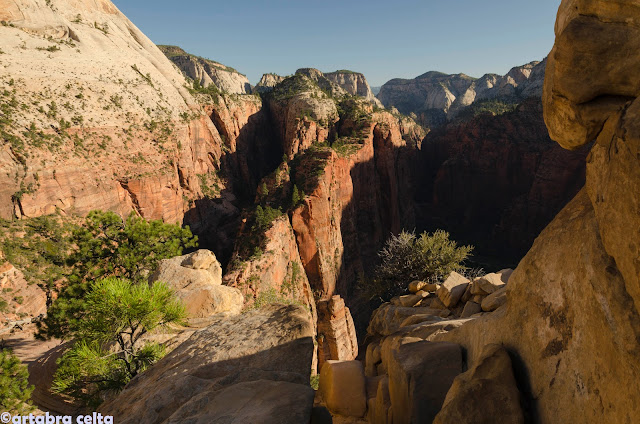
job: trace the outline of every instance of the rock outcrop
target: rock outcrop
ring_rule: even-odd
[[[266,73],[268,74],[263,74],[258,84],[254,87],[254,91],[258,93],[265,93],[273,90],[274,87],[285,79],[287,77],[280,76],[276,74],[270,73]]]
[[[193,55],[176,46],[159,45],[160,50],[173,62],[184,75],[196,82],[201,86],[205,88],[211,85],[215,85],[222,92],[233,94],[250,94],[252,91],[248,78],[234,69],[214,61]]]
[[[487,424],[499,422],[503,423],[524,424],[524,416],[521,406],[520,394],[513,373],[512,362],[506,350],[498,345],[488,345],[472,369],[456,377],[445,399],[442,409],[434,419],[433,424],[447,424],[451,423],[470,424]]]
[[[335,295],[328,300],[322,300],[317,302],[318,320],[318,369],[321,370],[324,363],[330,359],[345,361],[355,360],[358,355],[358,343],[356,331],[352,317],[349,308],[345,306],[345,302],[339,295]]]
[[[359,96],[364,98],[368,101],[379,107],[383,107],[381,102],[375,97],[364,75],[356,72],[343,70],[323,74],[326,78],[338,85],[348,93],[353,96]]]
[[[176,295],[184,304],[189,318],[204,318],[219,313],[239,314],[242,309],[244,300],[243,295],[238,289],[222,285],[222,267],[212,252],[203,249],[186,255],[162,260],[158,268],[149,278],[150,282],[165,282],[173,289]]]
[[[11,264],[7,262],[0,263],[0,331],[5,328],[9,329],[13,327],[16,322],[24,324],[38,317],[46,312],[47,300],[46,293],[35,284],[29,284],[22,273]]]
[[[498,100],[509,103],[518,103],[530,97],[540,97],[542,93],[542,86],[546,61],[534,62],[511,69],[504,77],[494,74],[487,74],[478,79],[462,74],[450,75],[438,72],[428,72],[412,80],[400,79],[394,79],[384,84],[377,96],[385,107],[395,107],[402,113],[407,114],[414,113],[420,116],[420,122],[427,127],[436,127],[445,123],[467,107],[477,102]]]
[[[114,415],[116,422],[148,424],[192,422],[236,422],[300,424],[310,422],[314,393],[309,384],[313,347],[313,326],[307,310],[299,306],[272,305],[237,317],[221,317],[205,328],[198,331],[150,369],[132,380],[116,398],[105,403],[100,409],[103,414]]]
[[[322,366],[319,381],[319,391],[323,401],[332,413],[349,417],[364,417],[367,408],[366,389],[366,383],[362,363],[358,361],[341,361],[329,360]]]
[[[537,239],[510,279],[506,293],[507,305],[492,315],[478,319],[440,338],[464,344],[471,364],[478,363],[485,345],[492,343],[503,344],[513,358],[516,378],[525,390],[523,394],[532,421],[544,423],[565,422],[599,423],[606,422],[635,422],[639,413],[636,398],[640,391],[638,339],[640,327],[637,242],[640,225],[637,215],[640,177],[637,149],[639,142],[638,76],[633,70],[638,58],[636,47],[640,40],[636,23],[640,20],[637,3],[626,2],[565,0],[561,3],[556,26],[556,43],[550,55],[545,90],[545,118],[552,137],[565,147],[574,148],[587,144],[597,138],[587,161],[586,186],[558,215]]]
[[[284,216],[275,220],[264,236],[266,243],[265,247],[260,249],[260,253],[242,261],[237,258],[224,278],[225,284],[239,289],[247,300],[247,307],[257,302],[260,305],[285,300],[299,303],[306,306],[311,312],[315,323],[316,313],[316,305],[311,288],[301,261],[293,230],[288,219]]]

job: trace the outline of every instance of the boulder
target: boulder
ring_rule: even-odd
[[[482,310],[488,312],[494,311],[507,302],[507,296],[506,287],[504,287],[487,296],[482,300]]]
[[[486,296],[486,294],[481,294],[483,295],[474,295],[471,300],[472,301],[476,303],[477,303],[481,304],[483,300]]]
[[[469,283],[468,279],[456,272],[452,272],[438,290],[437,295],[444,305],[448,308],[455,306],[464,294]]]
[[[332,413],[352,417],[363,417],[366,411],[367,406],[365,377],[363,367],[361,361],[338,361],[330,360],[325,362],[320,373],[319,390],[323,400],[327,407]]]
[[[285,422],[309,422],[313,400],[313,391],[309,385],[314,345],[314,331],[309,312],[302,306],[269,305],[257,310],[252,310],[240,316],[217,316],[212,318],[212,324],[196,332],[152,367],[132,380],[118,396],[102,405],[99,409],[103,415],[113,415],[115,422],[126,424],[158,424],[166,422],[256,422],[264,423]],[[278,411],[285,411],[298,421],[288,419],[281,413],[274,412],[274,406],[278,406]]]
[[[408,307],[412,307],[416,305],[417,303],[423,299],[423,297],[416,294],[412,294],[414,295],[408,295],[400,296],[397,301],[398,305],[399,306]]]
[[[222,273],[221,266],[213,252],[201,248],[200,250],[184,256],[181,265],[184,267],[199,270],[206,270],[213,275],[216,281],[220,281],[221,285]]]
[[[242,309],[244,302],[244,298],[238,289],[222,285],[222,269],[214,254],[207,250],[199,250],[189,254],[160,261],[158,268],[149,278],[150,282],[162,281],[168,284],[175,292],[178,298],[184,303],[189,318],[204,318],[219,313],[239,314]]]
[[[484,291],[481,287],[479,282],[481,278],[482,277],[477,277],[471,282],[470,286],[470,293],[475,296],[479,295],[486,296],[488,293]]]
[[[381,306],[373,312],[367,329],[367,333],[372,336],[386,336],[396,332],[400,329],[404,321],[409,317],[420,315],[432,315],[441,316],[443,310],[430,307],[402,307],[393,305],[386,303]],[[439,299],[435,298],[434,302]]]
[[[470,301],[465,304],[465,305],[461,315],[461,318],[466,318],[478,313],[482,312],[482,307],[480,304]]]
[[[472,298],[474,294],[471,291],[473,284],[474,283],[469,283],[471,284],[468,284],[464,293],[459,302],[459,304],[464,305]]]
[[[506,284],[508,283],[509,279],[514,271],[513,269],[509,268],[505,269],[503,269],[497,272],[501,277],[502,281]]]
[[[444,303],[439,299],[441,298],[435,298],[431,301],[430,306],[431,309],[442,310],[447,309],[447,308]]]
[[[424,288],[427,284],[426,282],[418,280],[415,280],[409,284],[408,288],[410,292],[415,294],[416,293]]]
[[[444,319],[438,315],[428,314],[417,314],[419,315],[414,315],[407,318],[400,324],[400,328],[422,323],[425,322],[429,322],[440,321]],[[437,311],[440,312],[442,311]]]
[[[491,273],[479,278],[476,282],[475,280],[473,284],[476,285],[480,292],[473,294],[483,294],[481,293],[489,294],[493,293],[507,284],[503,279],[503,275],[496,273]]]
[[[470,370],[456,377],[447,395],[442,408],[435,418],[432,424],[491,424],[495,423],[524,424],[524,416],[521,406],[521,397],[513,374],[511,360],[506,350],[499,345],[492,344],[485,347],[479,359]]]
[[[452,343],[435,343],[423,341],[399,345],[398,349],[394,351],[388,367],[389,375],[389,392],[394,424],[406,424],[424,422],[428,423],[432,421],[442,406],[446,396],[456,376],[462,372],[462,351],[459,345]]]

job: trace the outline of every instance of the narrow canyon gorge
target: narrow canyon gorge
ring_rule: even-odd
[[[413,79],[392,79],[374,95],[363,73],[343,70],[328,72],[302,67],[292,75],[264,74],[255,87],[241,71],[170,45],[155,46],[110,0],[0,0],[0,286],[2,293],[0,336],[29,368],[35,406],[42,412],[77,414],[85,407],[50,390],[56,363],[71,341],[33,341],[34,329],[64,290],[65,276],[56,276],[48,286],[22,262],[9,261],[48,220],[82,226],[91,210],[111,211],[124,222],[131,216],[189,228],[199,242],[173,258],[159,258],[157,269],[144,275],[144,281],[168,283],[187,308],[185,322],[143,336],[164,346],[167,355],[130,380],[120,393],[105,395],[99,410],[123,423],[310,423],[485,423],[635,422],[637,388],[640,276],[637,117],[638,78],[634,76],[640,7],[637,1],[563,0],[557,15],[555,45],[547,58],[512,68],[506,75],[488,74],[479,78],[430,72]],[[384,300],[372,285],[385,242],[404,231],[417,234],[445,230],[461,245],[474,245],[466,273],[448,272],[437,281],[405,281],[401,293]],[[34,256],[50,257],[58,240],[52,236]]]

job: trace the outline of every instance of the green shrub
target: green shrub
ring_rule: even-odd
[[[463,261],[468,258],[473,249],[473,246],[462,246],[458,247],[456,242],[449,239],[449,233],[442,230],[437,230],[433,234],[423,233],[418,237],[413,233],[403,231],[396,236],[392,235],[379,254],[382,263],[374,270],[374,294],[385,300],[404,292],[411,281],[416,280],[433,281],[441,279],[453,271],[464,271]]]
[[[176,298],[172,290],[165,283],[143,284],[136,284],[129,280],[111,277],[94,283],[85,298],[86,312],[83,320],[77,325],[72,334],[76,339],[74,346],[59,360],[52,387],[54,391],[68,394],[91,405],[98,405],[101,401],[101,395],[105,392],[118,392],[134,377],[145,370],[164,355],[164,347],[156,343],[143,341],[142,337],[154,329],[173,323],[181,323],[186,315],[184,307]]]
[[[111,276],[129,279],[136,283],[145,282],[148,276],[158,265],[160,260],[181,255],[184,248],[197,247],[197,238],[192,235],[190,229],[156,220],[148,221],[132,213],[128,218],[123,220],[120,216],[112,212],[92,211],[88,215],[83,225],[76,228],[68,240],[74,247],[67,261],[74,269],[68,277],[68,283],[48,310],[47,317],[38,324],[40,338],[62,337],[76,329],[82,322],[88,311],[85,299],[90,283],[98,279]]]
[[[23,414],[32,409],[29,402],[33,386],[29,386],[28,381],[29,374],[26,365],[23,365],[18,357],[8,350],[3,350],[0,354],[0,409],[4,412],[8,412],[14,414]]]

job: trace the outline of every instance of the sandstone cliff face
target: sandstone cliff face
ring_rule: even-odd
[[[213,84],[222,92],[234,94],[246,94],[251,93],[251,86],[246,76],[231,68],[214,61],[189,54],[179,47],[173,46],[158,46],[163,53],[177,66],[179,70],[192,80],[198,82],[203,88]]]
[[[522,104],[513,112],[498,116],[482,115],[462,124],[452,124],[429,133],[422,145],[422,187],[417,197],[420,204],[418,226],[426,229],[447,228],[456,238],[476,245],[482,251],[517,260],[530,248],[535,238],[557,213],[584,185],[585,160],[588,150],[582,149],[575,152],[565,151],[550,139],[542,118],[542,106],[539,100],[532,99]]]
[[[271,91],[276,85],[283,81],[287,77],[280,76],[276,74],[270,73],[266,73],[268,74],[263,74],[259,82],[254,88],[255,92],[259,93],[263,93]]]
[[[0,27],[4,66],[0,72],[1,102],[6,119],[2,122],[0,193],[0,216],[7,218],[36,216],[57,211],[82,214],[94,208],[110,209],[124,214],[133,209],[145,217],[180,223],[187,206],[183,199],[201,196],[202,192],[197,176],[216,171],[221,154],[220,141],[211,122],[199,113],[193,98],[184,88],[184,79],[151,41],[108,1],[72,1],[47,5],[29,0],[3,0],[0,6],[1,19],[8,25]]]
[[[29,284],[26,280],[21,272],[9,263],[5,262],[0,267],[0,333],[5,329],[11,329],[14,323],[19,322],[26,323],[42,314],[46,313],[46,304],[47,300],[46,293],[35,284]]]
[[[282,143],[282,149],[290,160],[298,153],[305,150],[315,142],[321,143],[327,140],[330,134],[331,128],[338,120],[338,113],[335,102],[321,88],[314,79],[300,73],[283,81],[270,95],[269,106],[272,121],[278,136]]]
[[[257,302],[259,305],[275,301],[293,301],[309,307],[315,323],[316,315],[316,306],[312,291],[301,261],[293,231],[287,217],[283,216],[276,220],[265,234],[266,245],[261,253],[252,257],[248,260],[234,265],[224,278],[224,284],[239,288],[247,300],[247,307]]]
[[[363,74],[350,71],[334,71],[336,72],[326,73],[323,75],[328,79],[341,87],[348,93],[353,96],[359,96],[364,98],[379,107],[382,107],[382,103],[375,97],[364,75]]]
[[[615,422],[636,422],[638,414],[639,371],[638,336],[640,327],[637,242],[640,226],[637,215],[640,184],[637,149],[639,141],[638,78],[633,71],[640,34],[635,24],[640,18],[636,3],[627,2],[565,0],[560,7],[556,28],[556,43],[550,55],[545,90],[545,118],[551,134],[563,147],[576,148],[597,138],[587,161],[586,186],[543,232],[511,277],[507,291],[507,305],[491,318],[482,318],[446,335],[444,339],[457,341],[468,347],[470,360],[475,361],[484,345],[493,342],[503,343],[516,359],[516,376],[528,391],[532,420],[545,423],[577,421],[588,423]]]
[[[437,72],[428,72],[412,80],[398,79],[391,80],[382,86],[377,96],[385,107],[395,107],[401,112],[405,114],[415,113],[420,116],[420,122],[427,127],[434,127],[442,125],[455,116],[462,110],[476,102],[498,99],[512,103],[519,102],[530,97],[540,97],[542,93],[542,84],[546,61],[540,62],[533,62],[513,69],[504,76],[493,74],[488,74],[476,79],[463,74],[449,75]]]

